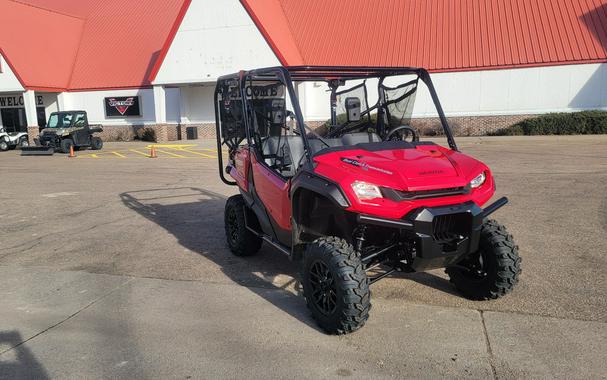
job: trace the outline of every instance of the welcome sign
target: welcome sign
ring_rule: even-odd
[[[0,108],[20,108],[24,107],[24,99],[22,95],[16,95],[14,96],[0,96]],[[36,96],[36,106],[44,106],[44,101],[43,96]]]

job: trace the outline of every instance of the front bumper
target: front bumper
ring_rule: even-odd
[[[504,197],[484,209],[482,209],[473,202],[450,206],[418,209],[410,214],[403,220],[388,219],[365,215],[358,215],[358,223],[377,225],[401,230],[408,240],[414,239],[415,245],[414,256],[411,265],[412,269],[419,271],[447,267],[455,264],[468,254],[477,251],[479,244],[480,234],[484,219],[508,203],[508,199]]]
[[[49,147],[56,148],[60,147],[61,142],[61,138],[59,135],[55,134],[51,134],[45,133],[47,134],[40,135],[37,139],[37,145],[44,147]]]

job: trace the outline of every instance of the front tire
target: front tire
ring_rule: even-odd
[[[9,145],[6,139],[1,139],[0,137],[0,151],[8,151],[9,149]]]
[[[69,154],[70,152],[70,146],[74,146],[74,144],[72,140],[70,139],[63,139],[65,140],[61,140],[60,147],[62,152],[66,154]]]
[[[245,216],[246,205],[242,195],[236,195],[229,198],[226,203],[224,217],[226,237],[229,247],[233,254],[237,256],[251,256],[257,253],[261,247],[262,243],[262,239],[249,230],[246,225]]]
[[[493,220],[487,220],[482,227],[478,251],[460,262],[457,267],[452,267],[445,269],[451,281],[460,292],[467,298],[474,300],[486,300],[499,298],[511,292],[517,283],[521,270],[521,259],[518,251],[518,247],[514,242],[513,237],[508,232],[505,227]]]
[[[369,316],[369,312],[371,308],[369,283],[367,275],[358,252],[345,240],[335,237],[324,237],[316,240],[308,245],[305,253],[303,265],[303,289],[307,304],[314,318],[322,329],[331,334],[345,334],[353,332],[364,326]]]

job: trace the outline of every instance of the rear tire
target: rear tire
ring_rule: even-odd
[[[94,150],[101,150],[103,146],[103,142],[101,138],[97,137],[92,137],[91,140],[91,149]]]
[[[70,139],[65,139],[61,141],[60,146],[62,152],[68,154],[70,153],[70,146],[74,146],[74,144],[72,140]]]
[[[487,220],[482,227],[478,252],[468,257],[458,264],[460,267],[447,268],[446,272],[457,289],[467,298],[474,300],[486,300],[499,298],[512,291],[518,280],[521,269],[521,259],[518,252],[518,247],[514,242],[513,237],[508,232],[505,227],[493,220]]]
[[[226,237],[229,247],[233,254],[237,256],[251,256],[257,253],[261,247],[262,243],[262,239],[247,229],[245,218],[246,205],[242,195],[236,195],[229,198],[226,203],[224,217]]]
[[[303,267],[303,288],[308,308],[310,309],[314,318],[322,329],[330,334],[345,334],[353,332],[364,326],[369,316],[369,312],[371,308],[369,283],[367,275],[358,252],[345,240],[335,237],[324,237],[316,240],[307,247],[304,258]]]

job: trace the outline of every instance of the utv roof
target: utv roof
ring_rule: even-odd
[[[280,67],[271,67],[244,71],[248,74],[262,76],[266,74],[272,74],[279,70],[288,72],[293,80],[321,80],[344,79],[362,79],[367,78],[414,74],[420,76],[427,75],[427,71],[423,68],[411,67],[378,67],[356,66],[294,66]],[[219,79],[239,76],[238,72]]]
[[[294,66],[285,68],[290,74],[293,79],[317,78],[322,79],[359,79],[373,77],[401,75],[414,74],[420,75],[427,70],[413,67],[362,67],[340,66]]]

